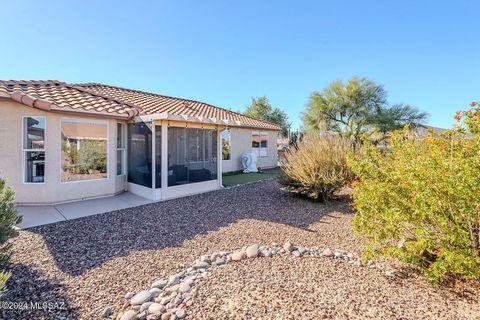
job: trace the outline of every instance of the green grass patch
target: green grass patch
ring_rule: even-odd
[[[223,175],[222,179],[224,187],[228,187],[232,186],[239,185],[251,182],[259,181],[278,177],[280,173],[279,170],[264,170],[266,171],[255,173],[227,173]]]

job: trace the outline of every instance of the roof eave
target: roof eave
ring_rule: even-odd
[[[246,125],[241,123],[240,121],[236,121],[225,119],[211,118],[203,117],[199,116],[199,117],[187,115],[180,115],[168,113],[160,113],[156,114],[146,115],[141,115],[134,117],[133,122],[148,122],[156,120],[167,120],[183,122],[200,123],[211,124],[229,127],[249,128],[259,130],[282,131],[280,128],[271,128],[259,126]]]

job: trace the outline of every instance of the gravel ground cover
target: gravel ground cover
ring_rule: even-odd
[[[353,236],[350,225],[351,215],[346,197],[327,206],[288,195],[280,191],[277,182],[270,180],[203,194],[25,230],[15,240],[11,270],[13,274],[2,301],[40,303],[21,310],[0,310],[0,319],[99,319],[104,308],[109,306],[115,315],[127,309],[129,303],[124,297],[126,292],[138,292],[148,287],[155,279],[168,277],[185,269],[200,256],[224,250],[232,251],[254,243],[265,244],[290,242],[307,247],[330,247],[361,254],[362,246]],[[379,271],[320,257],[295,257],[286,255],[248,260],[228,264],[216,270],[199,285],[186,316],[191,319],[315,319],[323,318],[346,319],[480,319],[480,289],[477,283],[459,283],[436,287],[424,279],[416,270],[395,262],[384,261],[399,271],[395,277],[388,277]]]

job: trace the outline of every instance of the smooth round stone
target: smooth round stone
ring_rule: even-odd
[[[158,280],[153,283],[152,282],[151,288],[157,288],[161,289],[165,287],[167,285],[168,281],[166,280],[161,279],[159,280]]]
[[[191,288],[189,284],[184,282],[185,283],[180,284],[179,288],[178,289],[179,292],[182,293],[188,292],[192,289]]]
[[[149,291],[154,298],[158,296],[159,296],[162,291],[161,289],[155,287],[155,288],[150,289]]]
[[[179,319],[183,319],[186,315],[186,313],[184,309],[178,309],[175,314]]]
[[[180,304],[181,302],[182,304],[183,299],[181,295],[177,296],[176,296],[173,302],[174,305],[176,306]]]
[[[286,242],[283,247],[286,252],[292,252],[294,248],[293,249],[293,245],[289,242]]]
[[[162,298],[160,302],[160,304],[165,305],[169,303],[170,302],[170,298],[168,297],[164,297],[166,298]]]
[[[139,292],[134,296],[132,297],[130,303],[133,305],[140,305],[147,301],[151,299],[152,296],[150,292],[146,290],[144,290]]]
[[[297,250],[302,256],[307,250],[303,247],[298,247]]]
[[[295,257],[301,257],[301,255],[299,251],[296,250],[292,252],[292,255]]]
[[[168,281],[166,285],[166,287],[168,287],[179,283],[180,281],[178,276],[174,275],[175,276],[171,276]]]
[[[245,250],[247,258],[252,258],[257,257],[259,249],[259,245],[257,244],[255,244],[250,246]]]
[[[209,263],[210,261],[210,257],[206,255],[204,255],[200,257],[200,261],[202,262],[206,262]]]
[[[148,312],[149,314],[153,314],[159,312],[163,312],[165,310],[165,306],[159,303],[152,303],[148,308]]]
[[[261,250],[261,255],[264,257],[270,257],[272,256],[272,252],[269,250],[263,250],[262,252]]]
[[[388,270],[384,272],[386,273],[385,274],[390,277],[394,277],[395,275],[395,271],[393,270]]]
[[[129,300],[130,299],[136,294],[133,292],[129,292],[125,294],[125,299]]]
[[[342,257],[344,254],[343,252],[339,251],[335,251],[334,254],[335,257],[338,258]]]
[[[217,258],[221,257],[221,254],[219,253],[214,253],[210,256],[210,260],[211,262],[216,261]]]
[[[238,252],[234,252],[231,256],[231,259],[234,261],[240,261],[245,258],[246,255],[244,251],[236,251]]]
[[[201,269],[205,269],[210,267],[210,264],[204,261],[200,261],[196,263],[191,267],[196,270]]]
[[[172,313],[168,312],[163,314],[162,313],[161,320],[170,320],[171,314]]]
[[[172,286],[165,289],[165,291],[170,292],[176,292],[178,290],[179,286],[179,284],[176,284]]]
[[[140,311],[140,313],[146,310],[148,310],[149,306],[153,304],[155,302],[147,302],[143,303],[140,307],[139,313]]]
[[[333,253],[331,249],[327,248],[325,248],[322,253],[323,256],[328,257],[332,257],[333,255]]]
[[[120,319],[121,320],[132,320],[137,319],[137,312],[133,310],[129,310],[125,312]]]
[[[110,307],[107,307],[102,311],[101,316],[105,318],[110,316],[111,314],[112,316],[112,311]]]
[[[219,257],[215,260],[215,265],[220,266],[225,264],[226,263],[224,259]]]
[[[145,320],[147,317],[147,311],[142,311],[144,312],[139,312],[141,313],[137,314],[137,318],[135,319],[141,320]]]

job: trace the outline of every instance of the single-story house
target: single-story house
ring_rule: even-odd
[[[222,172],[242,170],[241,154],[252,152],[258,156],[257,165],[262,168],[276,167],[277,163],[276,140],[281,128],[277,125],[256,119],[202,102],[95,83],[73,84],[50,80],[46,81],[0,81],[0,155],[0,177],[5,178],[16,193],[16,203],[21,204],[52,204],[114,195],[128,190],[133,193],[152,200],[162,200],[222,188]]]

